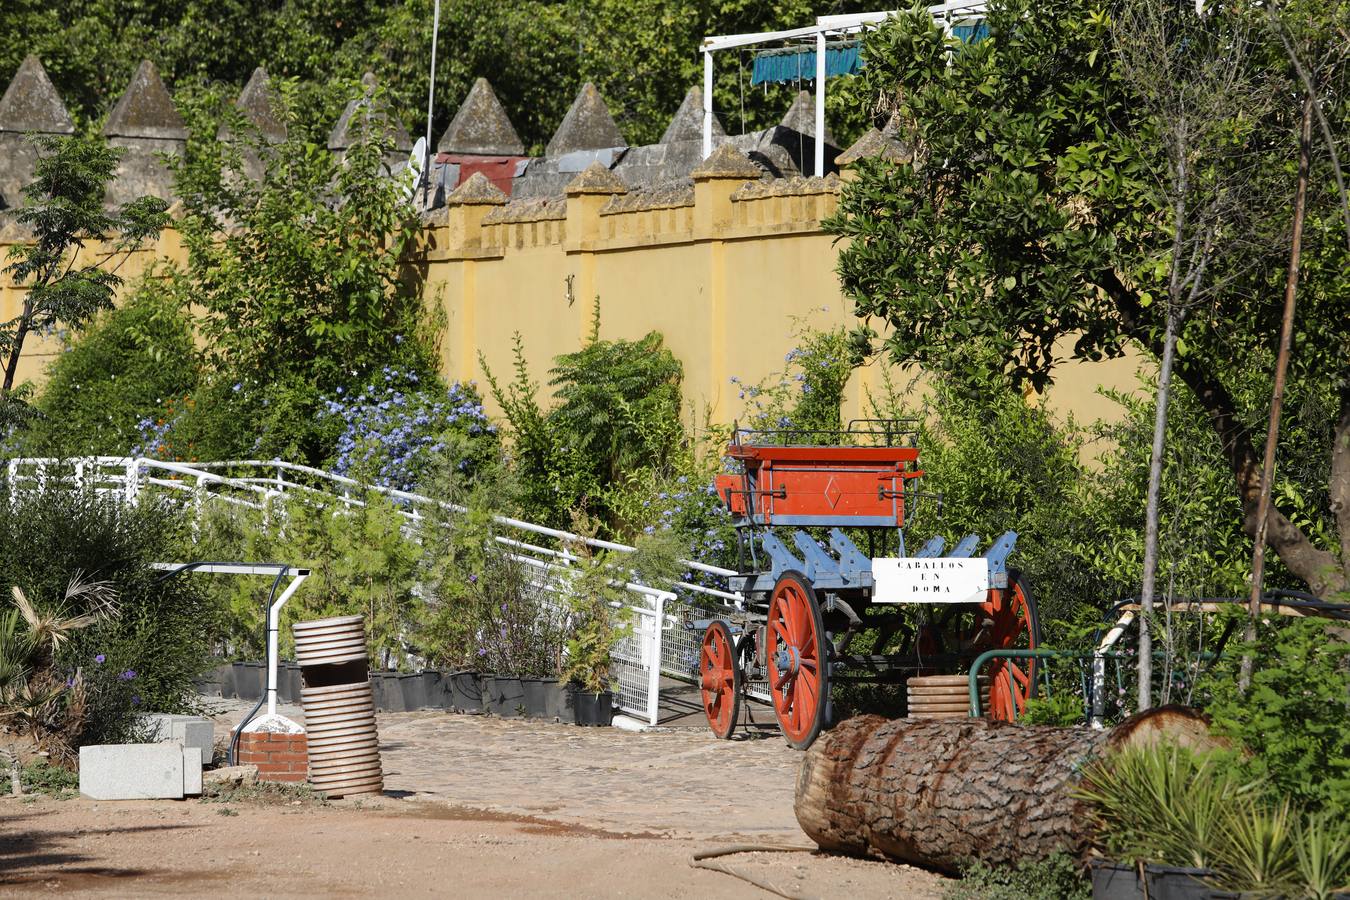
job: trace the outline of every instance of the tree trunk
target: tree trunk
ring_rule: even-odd
[[[1110,731],[1022,726],[987,720],[886,720],[875,715],[849,719],[819,738],[805,756],[797,781],[795,811],[802,829],[824,850],[890,859],[954,873],[971,859],[999,865],[1043,858],[1058,850],[1082,859],[1091,840],[1086,804],[1070,795],[1079,784],[1085,764],[1109,749],[1152,744],[1164,735],[1185,746],[1205,748],[1219,745],[1198,713],[1181,707],[1161,707],[1135,716]]]
[[[1158,557],[1159,505],[1172,372],[1175,349],[1177,316],[1169,310],[1167,317],[1163,352],[1159,375],[1146,502],[1145,541],[1140,603],[1137,675],[1137,709],[1141,712],[1151,707],[1152,655],[1152,619]]]

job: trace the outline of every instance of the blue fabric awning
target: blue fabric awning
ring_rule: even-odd
[[[816,73],[816,49],[792,49],[762,53],[755,57],[752,79],[752,85],[810,80],[814,80]],[[860,47],[856,42],[826,47],[826,77],[856,74],[862,66]]]

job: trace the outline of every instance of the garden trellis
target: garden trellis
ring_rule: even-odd
[[[875,28],[896,12],[881,11],[866,13],[820,16],[812,26],[772,32],[705,37],[701,49],[704,64],[702,146],[704,159],[712,153],[714,52],[773,44],[781,49],[756,57],[753,82],[810,80],[814,82],[815,105],[814,132],[814,177],[824,176],[825,104],[826,82],[831,75],[854,74],[861,65],[857,36],[870,28]],[[950,34],[963,40],[977,40],[985,35],[984,22],[985,0],[956,0],[928,7],[929,12]]]

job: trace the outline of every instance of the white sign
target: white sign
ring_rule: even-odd
[[[954,603],[985,602],[989,588],[988,561],[983,558],[907,558],[878,558],[871,560],[875,585],[872,601],[880,603]]]

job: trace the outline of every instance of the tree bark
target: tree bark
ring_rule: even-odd
[[[1199,713],[1180,707],[1159,707],[1131,718],[1110,731],[1022,726],[982,719],[956,720],[885,719],[870,715],[847,720],[817,740],[805,757],[797,781],[795,811],[801,827],[822,849],[851,855],[874,856],[954,873],[973,859],[993,865],[1045,857],[1058,850],[1083,859],[1092,838],[1086,804],[1072,796],[1087,763],[1109,750],[1156,743],[1163,735],[1185,746],[1208,748],[1218,746]]]
[[[1152,626],[1158,555],[1159,509],[1170,391],[1175,350],[1177,316],[1169,308],[1156,399],[1155,417],[1146,500],[1145,542],[1140,602],[1137,678],[1137,710],[1143,712],[1151,707],[1152,659]],[[1173,270],[1175,283],[1176,266],[1174,262]],[[1170,640],[1167,645],[1170,652]]]

